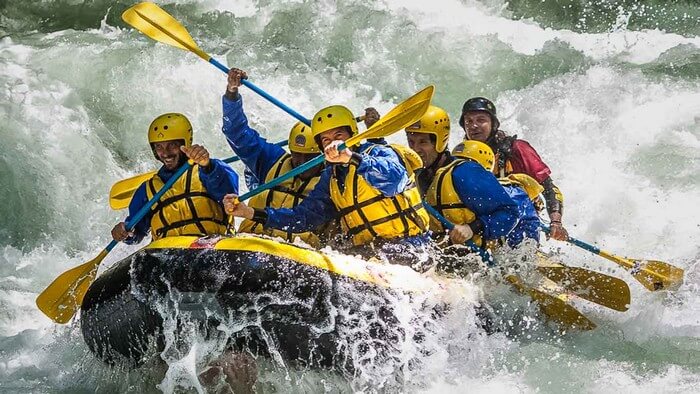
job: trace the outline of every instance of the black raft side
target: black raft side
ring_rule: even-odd
[[[177,319],[195,316],[182,311],[200,308],[207,308],[205,325],[211,330],[223,321],[247,327],[231,337],[231,344],[265,354],[271,346],[287,361],[298,362],[326,367],[346,367],[348,341],[352,339],[343,334],[343,328],[350,324],[342,314],[333,313],[334,308],[356,310],[372,294],[384,299],[393,291],[278,256],[251,251],[203,249],[144,249],[116,264],[97,278],[84,298],[81,314],[81,327],[85,341],[92,352],[107,363],[126,361],[129,365],[138,366],[151,354],[164,349],[163,316],[156,310],[155,305],[172,305],[173,300],[179,303]],[[380,323],[362,334],[377,338],[396,337],[395,333],[386,331],[396,321],[387,302],[375,308]],[[338,288],[347,289],[348,284],[356,298]],[[176,308],[166,308],[167,313],[175,313]],[[211,299],[217,300],[212,308]]]

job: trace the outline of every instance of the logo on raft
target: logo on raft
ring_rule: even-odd
[[[199,238],[190,245],[189,248],[194,249],[211,249],[215,247],[218,242],[225,237],[218,235],[211,235]]]

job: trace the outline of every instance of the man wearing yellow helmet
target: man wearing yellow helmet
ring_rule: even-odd
[[[551,177],[551,171],[531,145],[526,141],[519,139],[515,136],[507,136],[503,131],[499,129],[500,123],[497,117],[495,105],[488,99],[481,97],[469,98],[464,104],[459,122],[465,132],[465,139],[474,140],[486,143],[492,148],[497,157],[493,171],[498,176],[502,178],[514,173],[522,173],[530,176],[543,186],[545,199],[550,219],[551,237],[558,240],[568,240],[568,233],[562,224],[563,202],[563,195],[554,183]]]
[[[532,178],[524,174],[512,174],[508,177],[497,179],[508,195],[516,203],[518,211],[518,218],[516,226],[507,234],[506,241],[510,247],[516,247],[526,238],[534,239],[538,243],[540,222],[537,210],[533,204],[533,200],[542,192],[543,188]],[[471,159],[483,166],[490,174],[493,170],[495,157],[490,147],[482,142],[471,140],[467,140],[457,145],[452,152],[456,159]]]
[[[442,108],[431,105],[419,121],[405,129],[407,139],[409,147],[419,155],[423,162],[423,168],[418,173],[417,180],[421,195],[424,195],[431,183],[438,169],[450,163],[453,159],[449,151],[448,146],[450,131],[450,122],[449,115]]]
[[[504,194],[495,177],[474,164],[467,164],[462,160],[452,165],[454,160],[449,151],[448,146],[450,130],[450,118],[444,109],[431,105],[419,121],[405,129],[409,147],[418,153],[424,164],[424,168],[418,171],[418,184],[423,196],[431,190],[441,190],[432,194],[435,201],[427,200],[456,225],[450,232],[451,242],[460,244],[474,237],[480,238],[493,239],[506,235],[513,226],[516,219],[513,201]],[[431,229],[438,235],[444,233],[444,229],[434,217],[431,221]],[[443,203],[443,199],[450,199],[450,208]],[[471,213],[470,220],[465,220],[467,213]],[[437,173],[443,174],[437,179]]]
[[[247,74],[242,70],[234,68],[229,71],[226,92],[222,99],[223,111],[223,125],[222,130],[230,146],[257,180],[267,182],[301,165],[319,155],[320,151],[313,139],[310,127],[298,122],[291,128],[288,140],[289,154],[280,146],[269,142],[260,136],[258,132],[250,127],[243,109],[243,100],[238,90],[242,79],[247,79]],[[280,184],[252,198],[249,203],[251,207],[262,209],[266,207],[281,208],[292,208],[305,199],[318,182],[322,167],[319,165]],[[245,218],[238,231],[281,237],[291,242],[297,237],[314,246],[319,246],[319,238],[311,231],[299,233],[263,228],[263,223]],[[252,178],[246,177],[249,189],[255,187],[255,183],[249,182]]]
[[[265,226],[284,230],[304,231],[335,219],[340,219],[343,234],[351,239],[356,251],[367,255],[376,254],[393,262],[408,264],[421,269],[429,256],[427,249],[429,242],[427,235],[428,215],[424,208],[418,191],[397,153],[388,146],[366,142],[357,147],[339,150],[339,145],[358,132],[357,124],[353,115],[345,106],[330,106],[316,113],[312,120],[312,132],[317,145],[323,149],[327,164],[316,187],[304,201],[292,209],[253,209],[242,203],[237,204],[236,195],[225,196],[224,203],[229,214],[250,219],[255,217],[264,222]]]
[[[135,226],[132,232],[126,232],[125,222],[120,222],[112,230],[113,239],[130,243],[140,242],[150,229],[154,240],[168,236],[224,234],[226,226],[221,200],[226,193],[238,193],[238,176],[228,165],[219,160],[210,158],[207,150],[202,146],[192,144],[193,136],[192,127],[189,121],[184,115],[177,113],[166,113],[156,118],[149,127],[148,138],[153,154],[163,165],[153,177],[139,186],[131,200],[129,207],[129,218],[141,209],[189,158],[195,163],[160,199],[153,209]]]

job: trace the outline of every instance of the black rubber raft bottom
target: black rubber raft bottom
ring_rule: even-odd
[[[364,343],[376,345],[378,339],[387,352],[403,337],[402,329],[396,327],[391,303],[382,301],[392,297],[392,290],[352,279],[282,257],[259,252],[206,249],[143,249],[113,266],[98,277],[85,296],[81,313],[81,327],[84,338],[91,351],[105,362],[138,366],[164,349],[164,322],[196,321],[204,333],[214,334],[222,323],[241,328],[228,338],[228,346],[247,349],[256,354],[266,355],[272,350],[287,362],[296,362],[308,366],[330,367],[343,370],[352,370],[351,349],[355,351]],[[371,303],[371,308],[359,308],[363,304]]]

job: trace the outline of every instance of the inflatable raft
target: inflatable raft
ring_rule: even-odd
[[[92,352],[107,363],[125,362],[135,367],[162,351],[166,342],[163,328],[195,321],[206,335],[217,335],[226,330],[229,346],[248,349],[254,353],[278,357],[284,362],[300,362],[304,365],[346,369],[353,352],[363,352],[363,346],[375,346],[378,338],[384,348],[394,346],[404,335],[392,306],[392,299],[441,289],[442,285],[417,273],[408,267],[369,262],[340,254],[331,255],[253,235],[238,235],[234,237],[175,237],[159,240],[112,266],[98,277],[86,294],[81,309],[81,327],[84,338]]]

